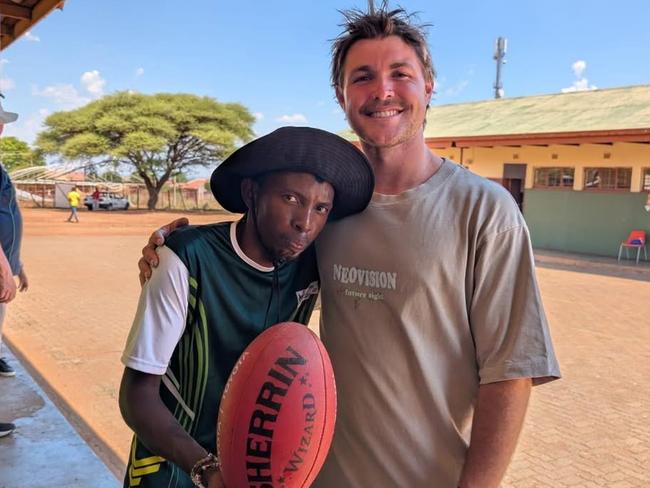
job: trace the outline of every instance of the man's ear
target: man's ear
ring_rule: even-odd
[[[249,178],[244,178],[241,183],[241,192],[242,198],[247,208],[250,209],[253,207],[253,202],[255,201],[257,190],[258,192],[259,187],[258,183],[253,180]]]
[[[342,89],[338,85],[335,89],[335,94],[340,107],[345,113],[345,100]]]
[[[425,91],[427,103],[427,107],[428,106],[431,100],[432,96],[434,92],[435,85],[433,80],[429,81],[425,81]]]

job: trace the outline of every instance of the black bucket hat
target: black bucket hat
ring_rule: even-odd
[[[247,209],[241,194],[241,181],[246,178],[254,178],[270,172],[285,171],[310,173],[331,184],[335,192],[333,207],[329,218],[338,219],[362,211],[370,201],[374,186],[374,175],[367,159],[357,147],[337,135],[318,129],[306,127],[282,127],[239,148],[213,171],[210,182],[211,189],[218,202],[227,210],[237,213],[244,213]]]

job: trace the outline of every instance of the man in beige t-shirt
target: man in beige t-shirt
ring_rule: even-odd
[[[343,32],[333,43],[332,79],[337,98],[375,171],[375,193],[368,208],[362,214],[328,225],[316,244],[322,287],[321,336],[332,358],[339,396],[337,425],[331,452],[314,486],[332,488],[393,487],[496,488],[503,477],[519,436],[532,386],[560,376],[535,277],[533,257],[527,227],[513,199],[503,188],[433,154],[425,144],[423,132],[425,115],[434,88],[434,72],[424,33],[403,10],[389,11],[385,5],[374,13],[347,12]]]
[[[327,225],[316,244],[322,288],[321,336],[331,356],[337,383],[339,413],[333,447],[315,487],[456,487],[466,460],[477,396],[483,387],[507,388],[508,383],[542,383],[560,375],[534,274],[534,263],[527,228],[513,198],[501,187],[473,174],[447,159],[426,182],[396,196],[376,193],[364,213]],[[504,408],[490,421],[497,437],[508,433],[515,421],[512,448],[526,406],[524,397],[516,420],[507,418],[508,392],[491,406]],[[496,486],[488,483],[459,486]]]

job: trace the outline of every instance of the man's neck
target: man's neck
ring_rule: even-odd
[[[237,223],[236,232],[237,241],[243,253],[250,259],[262,266],[269,267],[273,267],[273,260],[266,252],[261,242],[252,218],[249,214],[245,220],[241,220]]]
[[[429,179],[440,167],[442,163],[442,159],[431,151],[426,145],[421,134],[409,140],[392,147],[376,147],[362,142],[362,149],[373,167],[375,176],[375,192],[390,195],[398,194],[418,186]]]

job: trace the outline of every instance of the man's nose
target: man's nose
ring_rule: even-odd
[[[313,223],[313,213],[311,209],[299,209],[294,216],[294,228],[300,232],[307,233],[311,231]]]
[[[380,100],[385,100],[393,98],[394,94],[394,82],[391,78],[387,77],[378,77],[375,82],[375,89],[374,95],[375,99]]]

